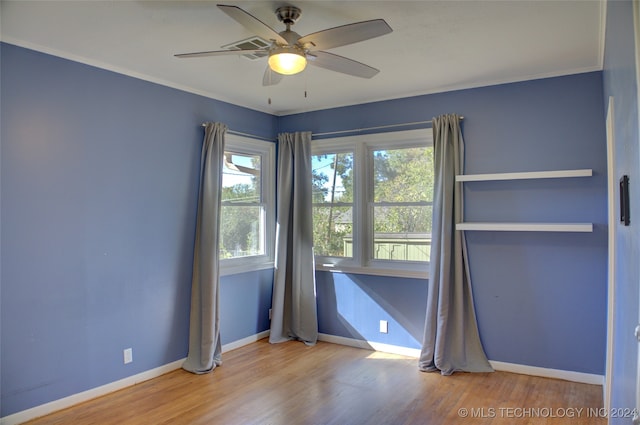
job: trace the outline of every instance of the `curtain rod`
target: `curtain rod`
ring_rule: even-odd
[[[318,133],[313,133],[312,137],[324,136],[351,133],[355,133],[365,131],[409,126],[425,124],[432,124],[432,120],[427,120],[425,121],[420,121],[387,125],[352,129]],[[262,140],[273,142],[276,140],[262,136],[228,129],[227,132],[231,134]],[[206,123],[202,123],[202,127],[206,127]],[[458,119],[463,120],[465,116],[462,116]]]
[[[320,136],[334,135],[341,134],[359,132],[371,130],[385,129],[390,128],[411,126],[415,125],[428,124],[432,124],[432,120],[425,121],[420,121],[404,123],[394,124],[379,126],[361,128],[345,130],[341,130],[329,132],[315,133],[312,135],[313,137]],[[460,120],[462,120],[465,118],[461,115]]]
[[[265,141],[274,142],[275,140],[273,139],[258,135],[247,133],[237,131],[229,129],[228,128],[227,133],[235,135],[242,136]],[[202,127],[206,127],[206,123],[202,123]]]

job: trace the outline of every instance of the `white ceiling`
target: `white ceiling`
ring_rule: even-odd
[[[279,115],[416,95],[597,70],[603,69],[604,0],[418,1],[219,1],[241,7],[279,32],[285,28],[273,14],[276,8],[287,3],[302,8],[302,15],[292,30],[304,35],[324,29],[364,20],[384,18],[394,31],[382,37],[329,50],[380,69],[380,73],[370,81],[310,66],[303,73],[285,78],[278,86],[262,87],[266,57],[255,61],[234,56],[181,59],[173,58],[174,53],[214,50],[253,35],[217,8],[216,2],[202,1],[1,1],[0,37],[3,41],[119,72],[254,109]]]

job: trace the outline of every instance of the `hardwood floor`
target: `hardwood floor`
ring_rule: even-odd
[[[226,424],[444,424],[605,424],[607,420],[602,417],[602,387],[501,372],[482,374],[459,373],[446,377],[436,373],[423,373],[418,370],[416,359],[320,342],[313,348],[296,341],[273,345],[263,340],[223,354],[223,366],[206,375],[196,375],[180,370],[27,423],[32,425],[53,424],[77,425],[94,424]]]

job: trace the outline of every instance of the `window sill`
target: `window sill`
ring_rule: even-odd
[[[340,266],[326,265],[316,264],[316,271],[326,271],[334,273],[357,274],[392,277],[409,278],[428,279],[428,270],[422,270],[407,268],[376,267]]]
[[[223,261],[221,261],[220,268],[220,277],[239,274],[253,271],[257,271],[270,269],[274,268],[274,261],[257,262],[253,262],[249,261],[239,262],[235,264],[223,264]]]

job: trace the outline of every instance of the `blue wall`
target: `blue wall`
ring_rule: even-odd
[[[320,333],[417,349],[421,347],[423,337],[427,292],[427,281],[422,279],[395,278],[391,280],[385,277],[356,274],[348,274],[325,272],[317,272],[318,322]],[[387,320],[389,333],[383,335],[379,331],[379,320]]]
[[[175,361],[187,355],[191,274],[200,151],[203,121],[223,121],[236,130],[271,137],[276,133],[276,117],[5,44],[1,48],[2,143],[1,172],[2,236],[1,364],[2,416],[79,392]],[[271,302],[272,271],[268,270],[223,278],[221,284],[222,343],[228,343],[268,329],[268,312]],[[124,366],[121,351],[132,346],[134,362]]]
[[[324,132],[425,120],[443,113],[455,112],[464,116],[463,129],[466,142],[466,173],[478,173],[593,168],[593,178],[467,183],[465,187],[466,217],[470,221],[594,222],[594,232],[585,234],[559,233],[467,232],[471,273],[481,337],[490,360],[598,374],[604,374],[606,335],[606,263],[607,258],[606,151],[601,72],[577,75],[387,101],[286,116],[279,121],[279,131],[307,130]],[[384,343],[412,347],[419,346],[425,316],[418,313],[424,304],[428,281],[418,280],[318,273],[319,323],[321,332]],[[384,335],[377,332],[378,323],[385,313],[401,330]]]
[[[638,263],[640,256],[640,242],[638,236],[640,186],[638,110],[633,14],[632,1],[608,1],[607,6],[607,26],[605,52],[604,86],[605,102],[610,96],[614,96],[614,131],[616,143],[615,162],[615,175],[617,179],[626,174],[630,176],[631,223],[630,227],[616,226],[616,287],[614,315],[614,347],[611,406],[619,408],[634,408],[636,401],[636,384],[638,353],[638,344],[633,335],[639,319],[639,295],[640,269]],[[626,423],[620,418],[615,418],[611,423]]]

